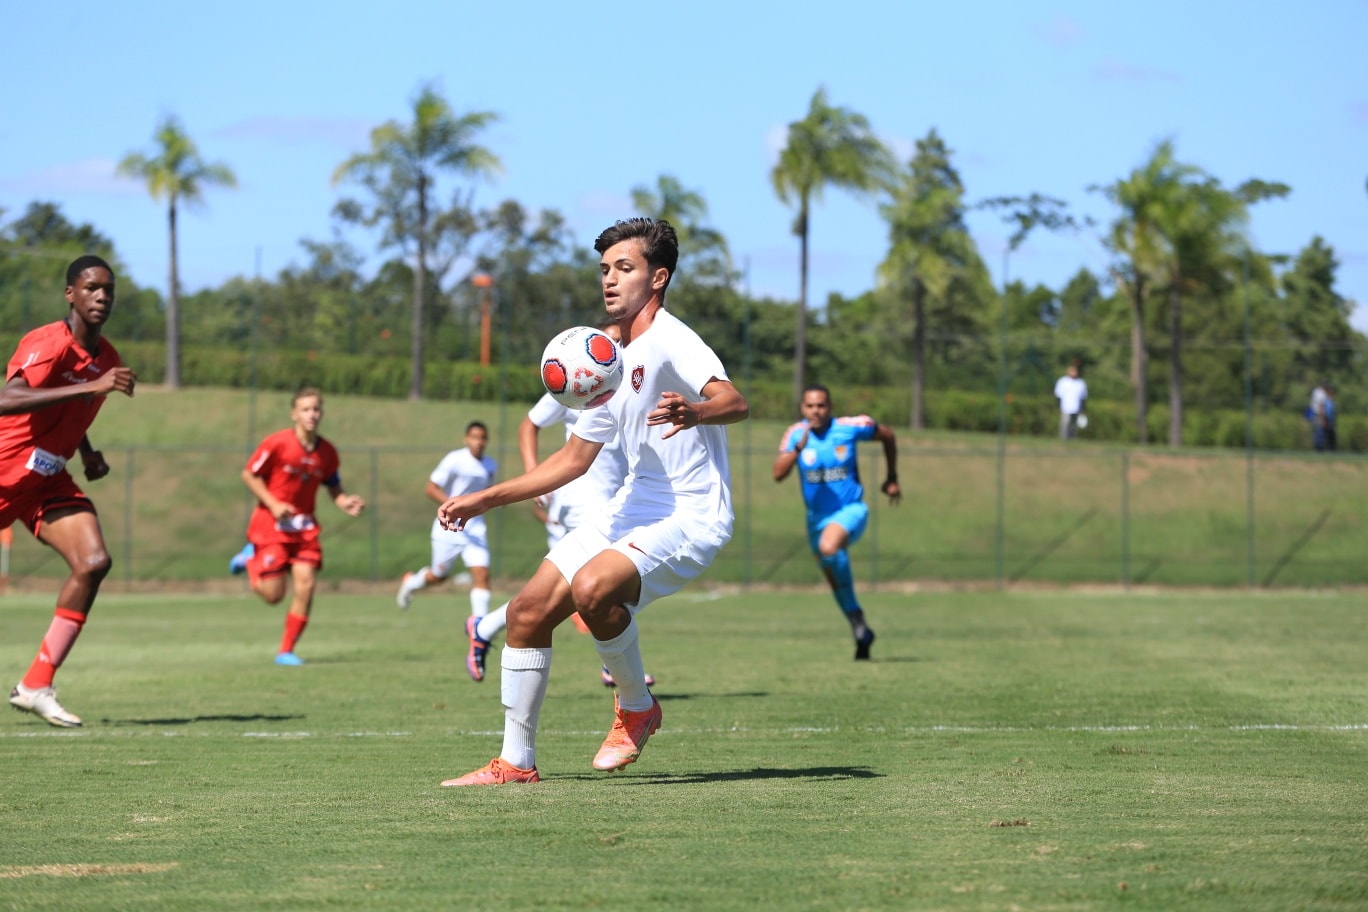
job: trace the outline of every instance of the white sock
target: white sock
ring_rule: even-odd
[[[501,697],[505,710],[505,725],[503,746],[500,755],[503,760],[519,768],[528,769],[535,766],[535,738],[540,709],[546,694],[550,671],[552,652],[551,648],[513,648],[505,646],[501,654]]]
[[[491,589],[472,588],[470,592],[471,614],[477,618],[484,618],[489,612],[489,606],[492,595]]]
[[[403,587],[407,592],[412,593],[421,590],[427,586],[426,580],[429,568],[425,566],[410,574],[403,582]]]
[[[500,607],[480,618],[476,626],[476,635],[486,642],[492,642],[495,636],[505,628],[508,603],[506,602]]]
[[[644,665],[639,646],[639,630],[633,618],[626,629],[615,638],[605,641],[593,640],[602,662],[614,679],[618,694],[618,704],[621,709],[636,712],[647,710],[652,706],[653,698],[645,683]]]

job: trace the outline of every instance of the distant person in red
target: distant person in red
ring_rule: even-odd
[[[8,698],[14,708],[33,713],[56,727],[80,727],[81,719],[58,704],[52,679],[79,636],[111,563],[94,506],[65,469],[68,461],[79,451],[86,479],[94,482],[110,471],[101,453],[92,447],[86,433],[111,391],[133,396],[136,376],[121,360],[112,344],[100,336],[115,303],[115,274],[108,263],[96,255],[78,257],[67,267],[65,295],[70,310],[63,320],[36,328],[23,337],[7,366],[5,384],[0,390],[0,528],[21,520],[35,537],[61,555],[72,572],[59,591],[54,617],[29,670]]]
[[[297,666],[305,663],[293,652],[309,621],[317,573],[323,565],[319,526],[315,517],[316,494],[320,485],[326,486],[336,506],[349,516],[358,516],[365,506],[362,497],[345,493],[339,477],[340,460],[336,448],[316,432],[323,416],[323,396],[318,388],[304,387],[293,395],[291,415],[293,426],[270,435],[261,442],[242,472],[242,479],[258,502],[248,523],[248,545],[234,561],[243,560],[253,591],[269,604],[278,604],[285,597],[287,577],[293,580],[293,595],[275,664]]]

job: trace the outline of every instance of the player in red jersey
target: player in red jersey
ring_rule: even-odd
[[[10,693],[10,705],[39,716],[56,727],[80,727],[81,720],[58,704],[52,680],[79,636],[101,584],[112,566],[94,506],[65,469],[67,463],[79,450],[86,479],[95,481],[110,471],[101,453],[92,447],[86,433],[111,391],[133,396],[136,374],[124,365],[112,344],[100,336],[115,303],[115,275],[107,261],[89,254],[73,261],[67,268],[65,297],[70,306],[66,319],[39,327],[23,337],[8,364],[5,384],[0,390],[0,528],[21,520],[38,540],[57,551],[72,570],[59,592],[54,616],[29,671]]]
[[[293,395],[291,415],[293,426],[267,436],[255,450],[242,473],[243,482],[259,501],[249,521],[247,536],[251,553],[245,562],[252,589],[269,604],[278,604],[285,597],[287,577],[293,580],[293,594],[276,663],[294,666],[304,663],[293,651],[309,620],[317,573],[323,564],[318,524],[314,516],[318,486],[326,486],[335,504],[347,515],[357,517],[365,507],[362,497],[345,493],[339,477],[340,460],[336,448],[316,432],[323,416],[323,396],[318,388],[304,387]]]

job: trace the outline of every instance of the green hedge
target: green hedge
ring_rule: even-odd
[[[258,389],[290,391],[305,383],[317,385],[330,394],[407,398],[410,376],[408,359],[276,350],[252,355],[250,351],[189,346],[184,349],[182,375],[186,385],[240,388],[255,384]],[[425,365],[424,397],[437,400],[534,402],[543,391],[535,365],[483,368],[474,363],[434,360]],[[953,390],[929,390],[925,397],[924,427],[933,430],[997,433],[999,426],[999,397],[995,394]],[[895,428],[910,426],[910,390],[905,387],[843,387],[832,391],[835,407],[840,414],[867,414]],[[1242,411],[1187,408],[1184,414],[1184,445],[1237,448],[1245,446],[1246,414]],[[1058,433],[1058,406],[1054,397],[1007,395],[1005,422],[1009,435],[1052,437]],[[1310,428],[1300,413],[1256,412],[1253,417],[1254,444],[1261,449],[1293,450],[1310,448]],[[1087,412],[1090,423],[1082,436],[1090,440],[1133,443],[1137,440],[1133,402],[1089,400]],[[739,379],[756,418],[790,421],[798,416],[788,379]],[[119,349],[143,382],[160,383],[164,378],[164,346],[159,343],[119,343]],[[1368,452],[1368,419],[1344,415],[1339,422],[1340,450]],[[1150,441],[1158,445],[1167,442],[1169,414],[1168,405],[1152,405],[1147,416]]]

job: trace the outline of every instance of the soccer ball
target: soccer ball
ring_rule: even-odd
[[[596,407],[608,401],[620,387],[624,374],[624,364],[618,344],[604,332],[588,326],[576,326],[561,332],[548,343],[542,356],[541,375],[544,386],[555,400],[570,409],[581,410]]]

